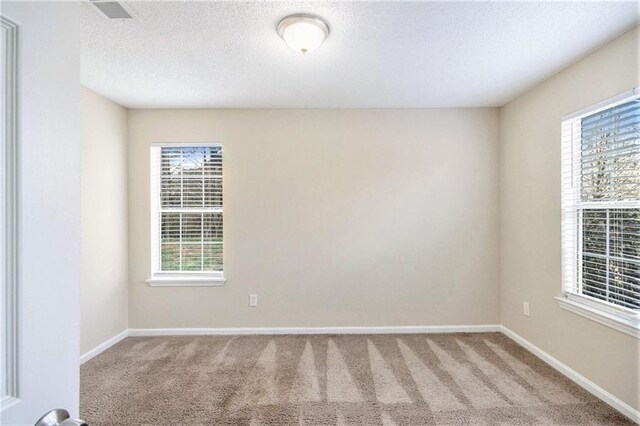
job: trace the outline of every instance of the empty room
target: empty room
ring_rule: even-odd
[[[0,1],[2,45],[2,144],[0,148],[0,424],[10,426],[345,425],[640,425],[640,3],[633,1],[137,1],[130,0]]]

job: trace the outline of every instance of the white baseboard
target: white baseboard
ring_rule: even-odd
[[[296,334],[408,334],[431,333],[462,333],[501,332],[501,325],[479,325],[463,326],[456,325],[452,326],[389,326],[367,327],[268,327],[246,328],[163,328],[141,329],[132,328],[127,329],[80,356],[80,363],[82,364],[129,336],[164,336],[217,335],[273,335]]]
[[[615,409],[635,422],[640,424],[640,412],[604,389],[569,367],[522,337],[504,326],[501,326],[501,332],[554,368],[587,391],[611,406]]]
[[[104,342],[80,356],[80,364],[82,364],[93,358],[112,346],[129,336],[129,331],[130,330],[126,329]]]
[[[469,326],[385,326],[363,327],[270,327],[248,328],[165,328],[143,329],[129,329],[129,336],[166,336],[189,335],[272,335],[295,334],[405,334],[428,333],[456,333],[501,332],[501,325],[473,325]]]
[[[355,327],[269,327],[247,328],[177,328],[127,329],[84,354],[80,358],[81,364],[89,360],[128,336],[153,336],[228,335],[272,335],[295,334],[396,334],[461,333],[501,332],[580,386],[640,425],[640,412],[583,376],[511,330],[501,325],[470,325],[468,326],[395,326]]]

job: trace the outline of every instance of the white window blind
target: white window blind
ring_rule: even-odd
[[[153,275],[157,277],[164,274],[201,276],[205,275],[222,277],[223,267],[223,239],[222,146],[218,144],[174,144],[151,147],[152,235],[152,261]]]
[[[634,316],[638,314],[640,307],[640,98],[633,92],[616,99],[565,119],[562,125],[562,200],[563,288],[565,294],[577,296],[600,303],[603,309],[611,309]]]

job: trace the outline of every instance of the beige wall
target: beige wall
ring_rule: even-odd
[[[265,327],[437,325],[497,324],[499,319],[498,254],[498,113],[496,109],[416,110],[133,110],[129,112],[129,178],[130,327],[137,328],[190,327]],[[151,142],[186,142],[191,141],[218,141],[224,145],[225,273],[228,280],[224,287],[150,288],[144,281],[150,276],[149,147]],[[259,307],[248,308],[248,293],[259,294]]]
[[[129,110],[129,321],[132,328],[213,327],[278,327],[495,324],[500,322],[632,406],[639,409],[639,340],[560,309],[553,297],[560,294],[560,120],[563,115],[640,85],[638,28],[534,88],[501,109],[362,110]],[[151,288],[144,281],[150,276],[149,147],[152,142],[187,142],[191,141],[223,142],[225,153],[225,286]],[[116,194],[126,192],[125,182],[106,179],[124,175],[124,110],[85,90],[83,110],[103,111],[83,132],[85,147],[83,171],[83,188],[100,186],[113,200],[109,212],[97,208],[108,204],[83,195],[83,234],[96,244],[107,239],[116,275],[95,258],[83,264],[83,347],[85,351],[126,327],[126,298],[120,285],[126,278],[113,279],[126,263],[119,248],[127,236],[115,237],[103,227],[90,225],[111,220],[119,232],[127,232],[122,222],[127,203]],[[90,250],[83,237],[83,252],[104,257],[102,243]],[[248,293],[259,294],[259,307],[248,308]],[[531,317],[522,315],[522,301],[531,303]]]
[[[561,233],[560,128],[562,116],[596,102],[640,86],[639,65],[639,43],[640,31],[636,28],[530,91],[501,109],[500,180],[501,192],[501,319],[503,324],[635,408],[640,409],[639,386],[640,340],[561,309],[553,298],[561,293]],[[525,317],[522,312],[523,300],[531,303],[531,317]]]
[[[81,227],[81,354],[86,352],[126,329],[128,325],[128,281],[127,184],[127,110],[83,87],[81,100],[82,116]]]

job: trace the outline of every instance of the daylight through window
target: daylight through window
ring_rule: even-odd
[[[171,273],[210,274],[222,275],[223,267],[223,208],[222,185],[222,147],[218,145],[166,145],[152,147],[152,221],[154,244],[153,266],[155,274]]]
[[[634,312],[640,310],[640,99],[635,95],[563,122],[563,257],[564,291]]]

